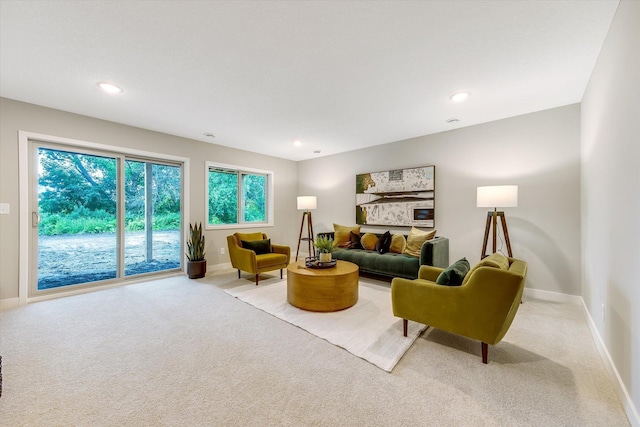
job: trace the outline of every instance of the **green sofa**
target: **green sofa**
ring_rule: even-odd
[[[335,249],[332,253],[332,258],[351,262],[358,265],[361,272],[389,277],[400,277],[410,279],[416,279],[421,265],[427,265],[445,268],[449,265],[449,242],[448,238],[438,236],[425,242],[421,248],[420,258],[414,257],[404,254],[392,253],[388,252],[383,254],[374,251],[362,249]],[[320,236],[334,238],[334,232],[317,233]],[[379,237],[383,234],[375,234]]]

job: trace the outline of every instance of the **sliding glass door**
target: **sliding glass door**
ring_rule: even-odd
[[[131,275],[180,268],[181,252],[181,170],[179,166],[155,163],[146,161],[125,160],[125,191],[126,195],[125,208],[125,275]]]
[[[31,146],[31,175],[34,179],[30,189],[31,223],[31,295],[71,286],[88,286],[97,282],[114,281],[129,276],[181,268],[182,240],[181,234],[182,214],[182,165],[144,159],[137,159],[115,153],[110,153],[36,143]]]

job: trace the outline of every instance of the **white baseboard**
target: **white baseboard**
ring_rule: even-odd
[[[0,310],[4,310],[14,308],[19,306],[20,305],[20,301],[17,297],[15,298],[9,298],[0,300]]]
[[[553,302],[557,302],[570,303],[577,305],[582,305],[582,299],[580,296],[572,295],[549,291],[535,289],[529,288],[524,288],[524,298],[531,297],[529,298],[535,299]]]
[[[232,264],[229,262],[230,263],[225,263],[217,264],[207,265],[207,270],[214,271],[220,270],[231,269],[232,268]]]
[[[640,417],[636,408],[618,372],[591,316],[582,297],[537,289],[525,288],[524,295],[525,304],[527,297],[547,301],[569,303],[579,305],[582,307],[586,316],[588,325],[597,349],[606,368],[614,383],[614,387],[632,427],[640,427]]]
[[[635,427],[640,427],[640,415],[632,400],[624,383],[621,378],[601,336],[585,303],[583,298],[580,297],[582,307],[587,318],[588,324],[590,330],[598,351],[599,352],[607,370],[614,381],[614,387],[631,425]]]

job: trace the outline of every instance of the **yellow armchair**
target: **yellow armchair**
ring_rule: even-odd
[[[267,253],[258,254],[253,250],[242,247],[242,241],[250,242],[266,240],[268,238],[266,234],[259,232],[254,233],[237,233],[227,236],[229,255],[233,268],[238,269],[238,278],[240,278],[241,271],[245,271],[255,275],[255,284],[259,285],[259,274],[268,271],[280,269],[280,278],[283,278],[282,269],[288,266],[290,259],[290,248],[287,246],[271,244],[271,251]]]
[[[431,266],[421,266],[418,279],[412,280],[394,277],[391,287],[393,314],[403,319],[404,336],[407,336],[407,324],[410,320],[453,333],[481,341],[482,359],[483,363],[487,363],[488,344],[495,345],[500,342],[508,330],[520,305],[527,273],[527,263],[513,258],[507,258],[500,254],[494,254],[484,259],[469,271],[460,286],[445,286],[434,283],[438,276],[444,269]],[[504,258],[504,267],[500,268],[495,261]]]

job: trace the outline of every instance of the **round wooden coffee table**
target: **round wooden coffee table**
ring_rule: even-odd
[[[308,311],[329,312],[342,310],[352,306],[358,301],[358,265],[349,262],[338,260],[335,267],[320,269],[306,268],[304,261],[290,264],[287,268],[287,301],[294,306]]]

